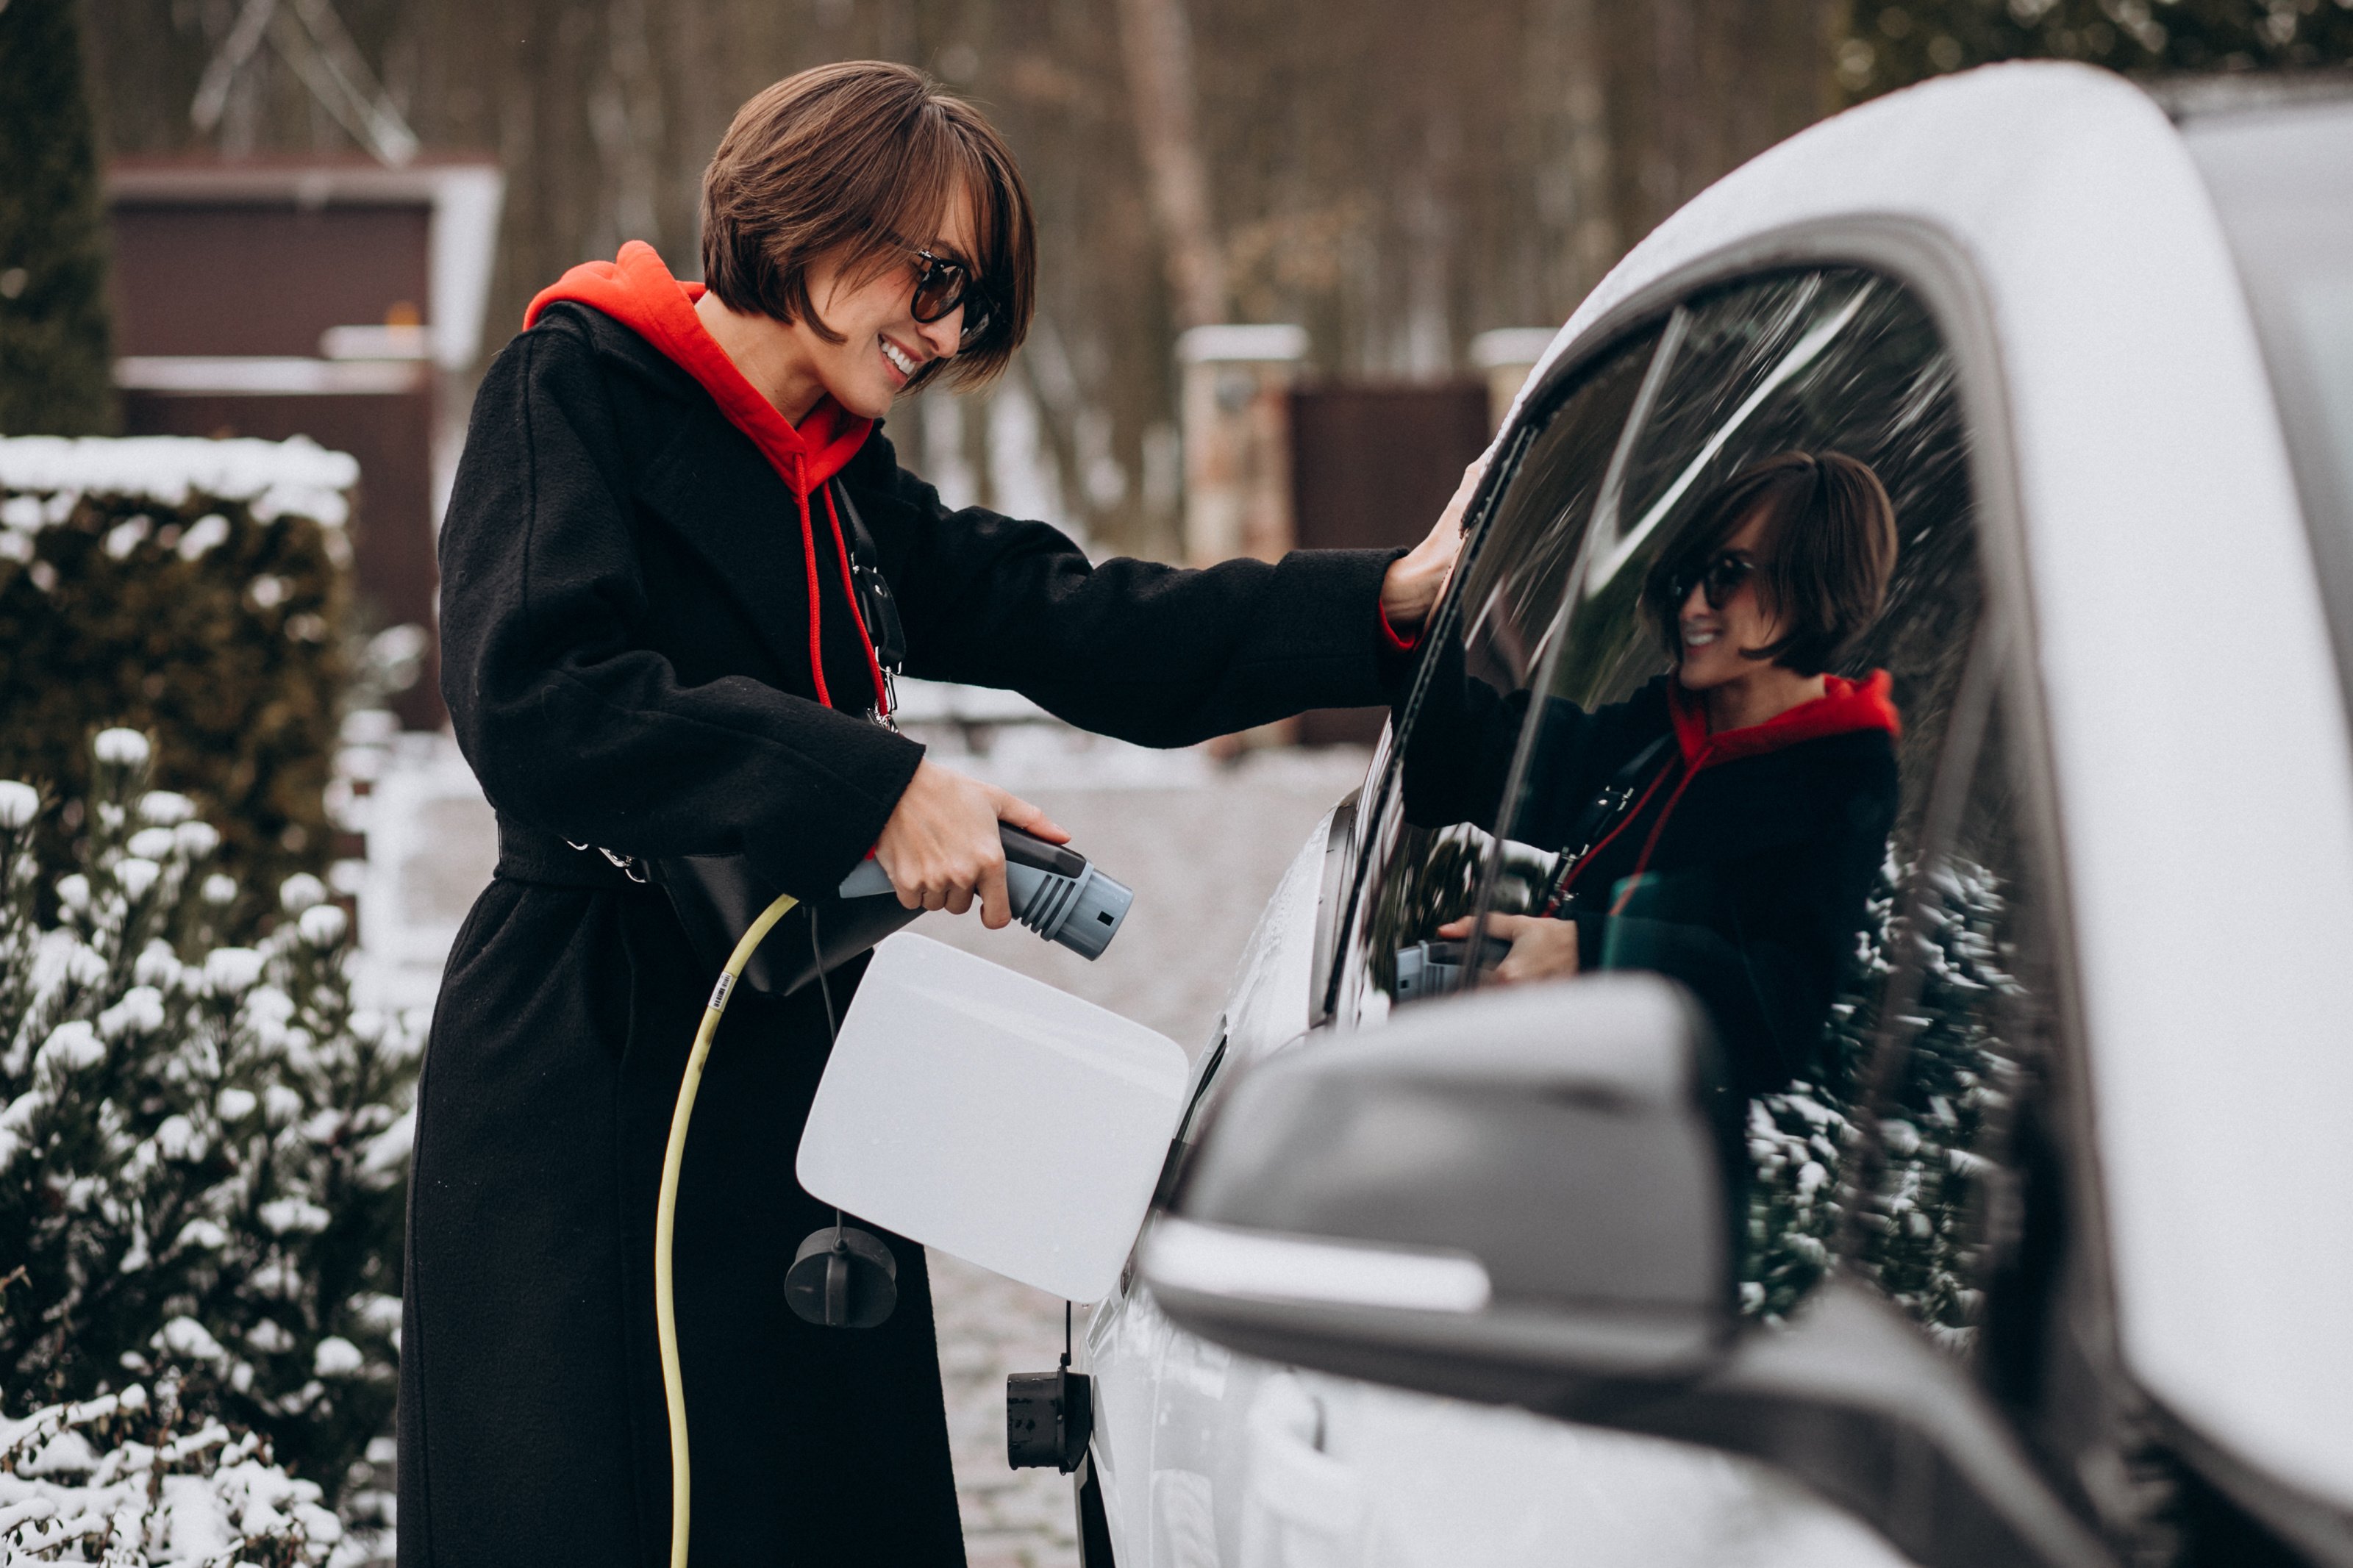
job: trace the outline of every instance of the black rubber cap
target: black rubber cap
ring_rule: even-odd
[[[786,1274],[785,1287],[787,1302],[797,1316],[815,1325],[842,1328],[871,1328],[888,1319],[896,1306],[895,1259],[886,1245],[871,1234],[857,1227],[841,1226],[822,1228],[803,1240]]]

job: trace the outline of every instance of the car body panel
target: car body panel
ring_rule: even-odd
[[[1272,1370],[1176,1330],[1152,1304],[1148,1293],[1135,1289],[1106,1300],[1091,1316],[1086,1333],[1087,1364],[1096,1380],[1097,1436],[1093,1453],[1114,1541],[1146,1543],[1145,1562],[1216,1562],[1231,1559],[1197,1555],[1202,1539],[1215,1542],[1218,1481],[1228,1497],[1239,1497],[1241,1426],[1256,1384]],[[1318,819],[1270,899],[1250,935],[1214,1040],[1196,1068],[1195,1096],[1214,1095],[1223,1076],[1299,1039],[1309,1027],[1311,983],[1335,809]],[[1228,1536],[1237,1536],[1240,1515],[1229,1507]]]
[[[1807,1568],[1899,1568],[1904,1560],[1874,1533],[1764,1465],[1683,1445],[1317,1375],[1284,1372],[1264,1381],[1247,1426],[1250,1454],[1241,1557],[1243,1568],[1302,1568],[1324,1563],[1421,1568],[1460,1564],[1575,1564],[1577,1568],[1726,1568],[1732,1565],[1805,1564]]]

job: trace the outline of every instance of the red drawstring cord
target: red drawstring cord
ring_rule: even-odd
[[[1624,889],[1609,912],[1613,917],[1620,914],[1630,900],[1665,826],[1677,804],[1704,762],[1705,754],[1704,750],[1698,763],[1687,763],[1683,777],[1664,805],[1648,837],[1632,870],[1624,880]]]
[[[876,695],[878,714],[887,715],[891,709],[888,690],[869,631],[864,623],[849,563],[849,555],[829,484],[825,490],[825,501],[837,551],[842,583],[864,653]]]
[[[807,489],[799,483],[789,484],[797,500],[804,547],[806,586],[809,607],[808,621],[809,658],[817,697],[821,705],[831,706],[822,665],[820,585],[817,564],[813,524]],[[801,479],[806,469],[797,462],[792,479]]]
[[[809,607],[809,652],[812,676],[818,700],[824,706],[832,707],[822,665],[820,578],[817,563],[813,520],[807,489],[795,483],[790,487],[797,500],[803,538],[806,581]],[[828,486],[824,496],[844,590],[870,671],[876,696],[878,712],[887,714],[890,710],[888,689],[860,611],[849,563],[849,552]],[[805,469],[796,466],[795,480],[804,476]]]
[[[1567,900],[1569,890],[1584,869],[1599,857],[1601,851],[1639,817],[1642,809],[1675,766],[1678,758],[1672,756],[1632,806],[1614,827],[1579,858],[1543,911],[1546,918],[1553,918]]]

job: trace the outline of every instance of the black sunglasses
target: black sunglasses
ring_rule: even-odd
[[[1678,573],[1669,581],[1668,589],[1672,603],[1678,607],[1685,602],[1695,586],[1702,589],[1710,610],[1720,610],[1756,569],[1756,563],[1728,552],[1719,553],[1694,575],[1687,569]]]
[[[926,324],[940,321],[962,306],[965,311],[960,332],[960,347],[969,347],[985,334],[993,321],[993,300],[966,263],[935,255],[926,247],[909,246],[916,258],[916,281],[911,310],[916,321]]]

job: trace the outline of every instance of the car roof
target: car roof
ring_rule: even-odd
[[[2291,72],[2181,74],[2146,80],[2138,84],[2185,131],[2210,122],[2287,108],[2333,104],[2353,105],[2353,70],[2316,69]]]
[[[2340,1117],[2353,1100],[2340,973],[2353,950],[2353,753],[2326,619],[2266,374],[2220,222],[2179,133],[2156,100],[2119,77],[2085,67],[2036,62],[1986,68],[1873,100],[1772,148],[1696,197],[1644,239],[1578,308],[1522,392],[1523,398],[1728,257],[1883,260],[1866,233],[1902,231],[1963,280],[1930,300],[1977,363],[2000,369],[1968,391],[1989,515],[2018,517],[1991,542],[1993,565],[2022,564],[2043,717],[2055,793],[2121,1345],[2136,1378],[2187,1422],[2288,1484],[2353,1507],[2353,1358],[2340,1331],[2344,1301],[2353,1299],[2353,1247],[2342,1244],[2353,1185]]]

